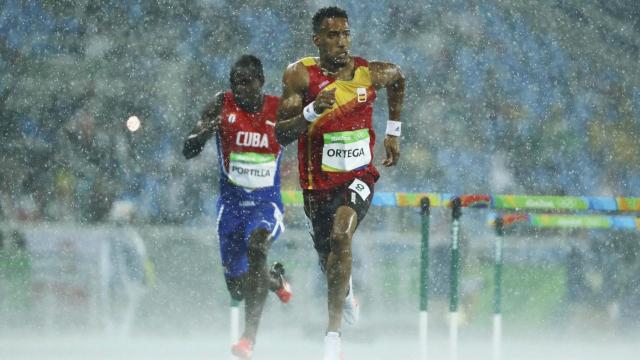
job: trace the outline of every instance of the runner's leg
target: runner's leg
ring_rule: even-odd
[[[350,207],[346,206],[342,206],[337,209],[335,216],[330,238],[331,244],[331,249],[327,261],[327,267],[328,303],[329,317],[328,332],[339,332],[341,328],[342,313],[342,309],[349,284],[349,279],[351,275],[352,259],[352,249],[351,249],[353,233],[357,227],[357,213]]]

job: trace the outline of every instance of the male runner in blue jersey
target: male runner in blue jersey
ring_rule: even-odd
[[[264,77],[262,65],[259,59],[251,55],[242,55],[233,66],[230,73],[231,91],[218,93],[203,112],[202,116],[186,140],[183,151],[184,156],[188,159],[200,154],[207,140],[215,135],[220,169],[220,196],[218,200],[218,229],[221,257],[228,289],[233,300],[245,300],[245,330],[239,341],[232,346],[232,354],[243,359],[251,359],[259,323],[268,290],[274,291],[283,303],[287,303],[292,295],[289,285],[284,277],[284,270],[281,264],[275,263],[271,270],[267,269],[267,254],[271,245],[283,230],[283,208],[280,192],[280,177],[279,166],[281,155],[281,147],[275,139],[275,123],[279,101],[279,97],[263,94]]]

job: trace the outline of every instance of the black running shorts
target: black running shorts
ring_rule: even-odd
[[[357,226],[361,223],[365,216],[370,206],[374,193],[374,186],[359,179],[355,179],[342,186],[333,189],[323,190],[304,190],[303,193],[305,213],[309,221],[309,228],[314,242],[314,246],[321,258],[321,259],[330,253],[330,236],[336,211],[341,206],[347,206],[353,209],[357,215]]]

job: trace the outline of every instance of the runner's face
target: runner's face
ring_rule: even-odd
[[[314,44],[318,47],[321,59],[338,66],[343,66],[347,64],[349,60],[350,36],[350,30],[348,20],[344,18],[324,18],[319,32],[313,36]]]
[[[259,105],[262,98],[262,84],[261,80],[255,77],[250,69],[242,68],[238,68],[232,73],[231,80],[231,89],[234,95],[236,101],[242,108],[254,108]]]

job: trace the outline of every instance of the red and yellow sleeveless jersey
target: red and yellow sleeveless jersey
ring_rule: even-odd
[[[303,106],[313,102],[320,92],[336,89],[335,97],[336,101],[332,108],[325,110],[298,139],[298,157],[301,188],[311,190],[322,190],[338,187],[356,178],[373,185],[380,175],[372,162],[375,137],[372,125],[373,102],[376,96],[376,91],[372,84],[367,61],[358,57],[353,57],[355,64],[354,75],[351,80],[340,80],[324,74],[315,58],[309,57],[299,60],[307,69],[309,76],[309,84]]]

